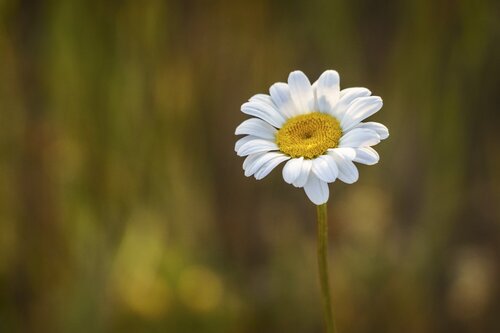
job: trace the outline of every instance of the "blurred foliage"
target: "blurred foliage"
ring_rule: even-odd
[[[0,0],[0,332],[321,332],[323,323],[316,271],[314,209],[303,193],[282,182],[279,169],[260,183],[242,176],[241,160],[233,152],[235,126],[245,118],[238,107],[254,93],[264,92],[273,82],[285,80],[290,70],[301,69],[313,79],[328,67],[340,71],[343,86],[365,86],[384,98],[385,106],[375,119],[388,125],[392,136],[379,147],[381,162],[375,167],[360,166],[362,176],[355,186],[333,183],[330,205],[331,265],[334,303],[340,332],[500,332],[500,161],[498,132],[500,96],[500,4],[495,0],[323,1],[166,1]]]

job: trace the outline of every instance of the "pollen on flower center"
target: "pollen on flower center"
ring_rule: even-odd
[[[282,152],[294,158],[301,157],[312,159],[325,153],[327,149],[336,147],[342,134],[342,132],[339,121],[330,115],[318,112],[300,115],[289,119],[276,134],[276,143]]]

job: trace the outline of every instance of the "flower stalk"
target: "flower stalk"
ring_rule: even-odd
[[[332,308],[329,283],[328,258],[328,234],[327,211],[327,203],[325,203],[317,206],[317,249],[318,261],[319,277],[323,301],[326,330],[327,333],[334,333],[336,332]]]

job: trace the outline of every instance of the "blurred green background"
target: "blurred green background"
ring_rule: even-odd
[[[500,7],[497,0],[324,1],[168,1],[0,0],[0,332],[265,332],[322,332],[323,320],[316,269],[315,210],[303,192],[282,182],[280,168],[261,182],[243,177],[242,162],[233,152],[235,127],[246,118],[238,109],[253,93],[265,92],[273,82],[286,80],[289,71],[301,69],[314,81],[325,68],[340,72],[342,87],[365,86],[384,98],[384,109],[373,118],[389,126],[391,137],[378,147],[382,159],[376,167],[360,166],[361,180],[349,187],[338,181],[330,186],[330,269],[338,328],[345,333],[380,332],[500,332],[500,156],[499,152],[500,58]]]

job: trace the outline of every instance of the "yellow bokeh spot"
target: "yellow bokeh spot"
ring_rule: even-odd
[[[276,134],[276,143],[282,152],[294,158],[302,157],[310,159],[315,158],[325,153],[327,149],[336,147],[342,134],[342,130],[339,121],[330,115],[318,112],[314,112],[308,114],[300,115],[289,119]]]
[[[199,266],[194,266],[188,268],[181,273],[179,283],[179,296],[185,305],[194,310],[200,312],[207,312],[212,310],[218,306],[222,298],[223,290],[223,286],[220,277],[214,272],[207,268]]]
[[[168,312],[172,299],[171,290],[160,273],[163,257],[165,251],[163,234],[161,226],[162,221],[160,217],[152,212],[145,210],[139,210],[132,215],[117,253],[113,266],[113,271],[111,283],[118,301],[127,309],[145,318],[153,319],[160,318]]]

